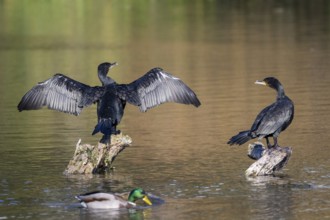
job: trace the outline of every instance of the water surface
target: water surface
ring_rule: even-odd
[[[46,2],[40,1],[1,1],[0,6],[0,111],[1,126],[0,135],[0,219],[32,218],[37,219],[95,219],[99,218],[142,219],[317,219],[330,217],[330,201],[329,197],[330,179],[329,166],[330,98],[330,63],[330,4],[326,1],[180,1],[124,1],[114,0],[93,2],[67,1]],[[96,122],[96,106],[85,109],[79,117],[48,110],[31,111],[19,113],[15,108],[26,91],[38,82],[45,80],[55,73],[60,72],[89,85],[99,85],[96,73],[97,64],[106,61],[117,61],[120,65],[111,70],[111,76],[120,83],[127,83],[136,79],[153,67],[159,66],[179,77],[196,92],[202,103],[200,108],[175,104],[166,104],[142,114],[135,106],[127,106],[123,120],[119,129],[133,138],[133,145],[121,153],[114,163],[115,171],[106,175],[84,176],[66,176],[62,174],[74,151],[76,143],[80,137],[87,143],[96,143],[102,136],[90,136]],[[246,179],[244,172],[252,162],[246,155],[246,146],[231,148],[225,142],[239,131],[248,129],[261,109],[275,100],[275,92],[268,88],[255,85],[253,81],[274,75],[283,83],[286,93],[295,103],[295,117],[293,123],[279,138],[280,145],[293,147],[293,154],[286,168],[274,178]],[[127,191],[138,186],[166,200],[164,205],[136,212],[118,211],[92,212],[79,208],[74,195],[95,190],[120,192]]]

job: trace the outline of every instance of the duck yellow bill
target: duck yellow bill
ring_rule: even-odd
[[[267,85],[264,81],[260,81],[258,80],[254,83],[256,84],[263,85]]]
[[[142,200],[147,204],[149,205],[153,205],[152,204],[148,197],[146,196],[144,196]]]

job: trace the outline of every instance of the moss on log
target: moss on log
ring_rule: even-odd
[[[81,144],[81,138],[77,143],[75,152],[66,169],[63,174],[93,174],[102,173],[111,168],[111,165],[119,153],[129,146],[133,142],[129,136],[121,134],[117,135],[111,135],[111,144],[107,145],[99,143],[95,146],[88,144]]]
[[[292,147],[278,147],[266,148],[259,142],[249,145],[248,150],[248,155],[251,159],[258,160],[252,164],[245,172],[246,176],[256,176],[271,175],[280,170],[286,165],[292,153]]]

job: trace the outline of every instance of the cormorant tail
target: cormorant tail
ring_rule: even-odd
[[[112,120],[107,118],[101,118],[98,123],[95,127],[95,128],[92,134],[93,135],[99,132],[100,132],[106,135],[111,135],[111,131],[113,124],[112,125]]]
[[[250,135],[250,131],[248,130],[246,131],[242,131],[240,132],[236,135],[231,138],[227,143],[227,144],[231,145],[238,144],[236,145],[241,145],[252,139],[252,137]]]

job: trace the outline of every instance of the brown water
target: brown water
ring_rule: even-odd
[[[0,219],[30,218],[35,219],[96,219],[100,218],[125,219],[313,219],[330,218],[330,161],[329,157],[330,107],[330,5],[328,1],[150,1],[31,1],[0,1],[0,137]],[[56,72],[64,73],[77,80],[92,85],[99,84],[96,74],[96,66],[103,61],[117,61],[120,65],[111,70],[111,74],[119,83],[128,83],[139,77],[153,67],[159,66],[184,80],[198,95],[202,103],[200,108],[175,104],[166,104],[141,114],[135,106],[128,106],[119,129],[133,138],[133,145],[120,154],[113,165],[117,168],[112,174],[91,176],[66,176],[62,174],[74,151],[75,144],[79,138],[88,143],[96,143],[101,135],[91,136],[96,120],[96,106],[86,108],[79,117],[47,110],[32,111],[19,113],[15,108],[23,94],[35,84],[48,78]],[[279,144],[293,147],[293,155],[287,166],[276,178],[246,179],[244,172],[252,162],[246,155],[246,146],[232,148],[225,144],[231,136],[250,127],[258,111],[275,100],[275,92],[268,88],[254,85],[254,81],[268,76],[274,76],[280,79],[288,96],[294,101],[296,113],[292,125],[280,135]],[[161,197],[166,201],[164,205],[132,213],[125,211],[112,211],[92,212],[79,208],[74,195],[93,190],[122,192],[138,186]]]

